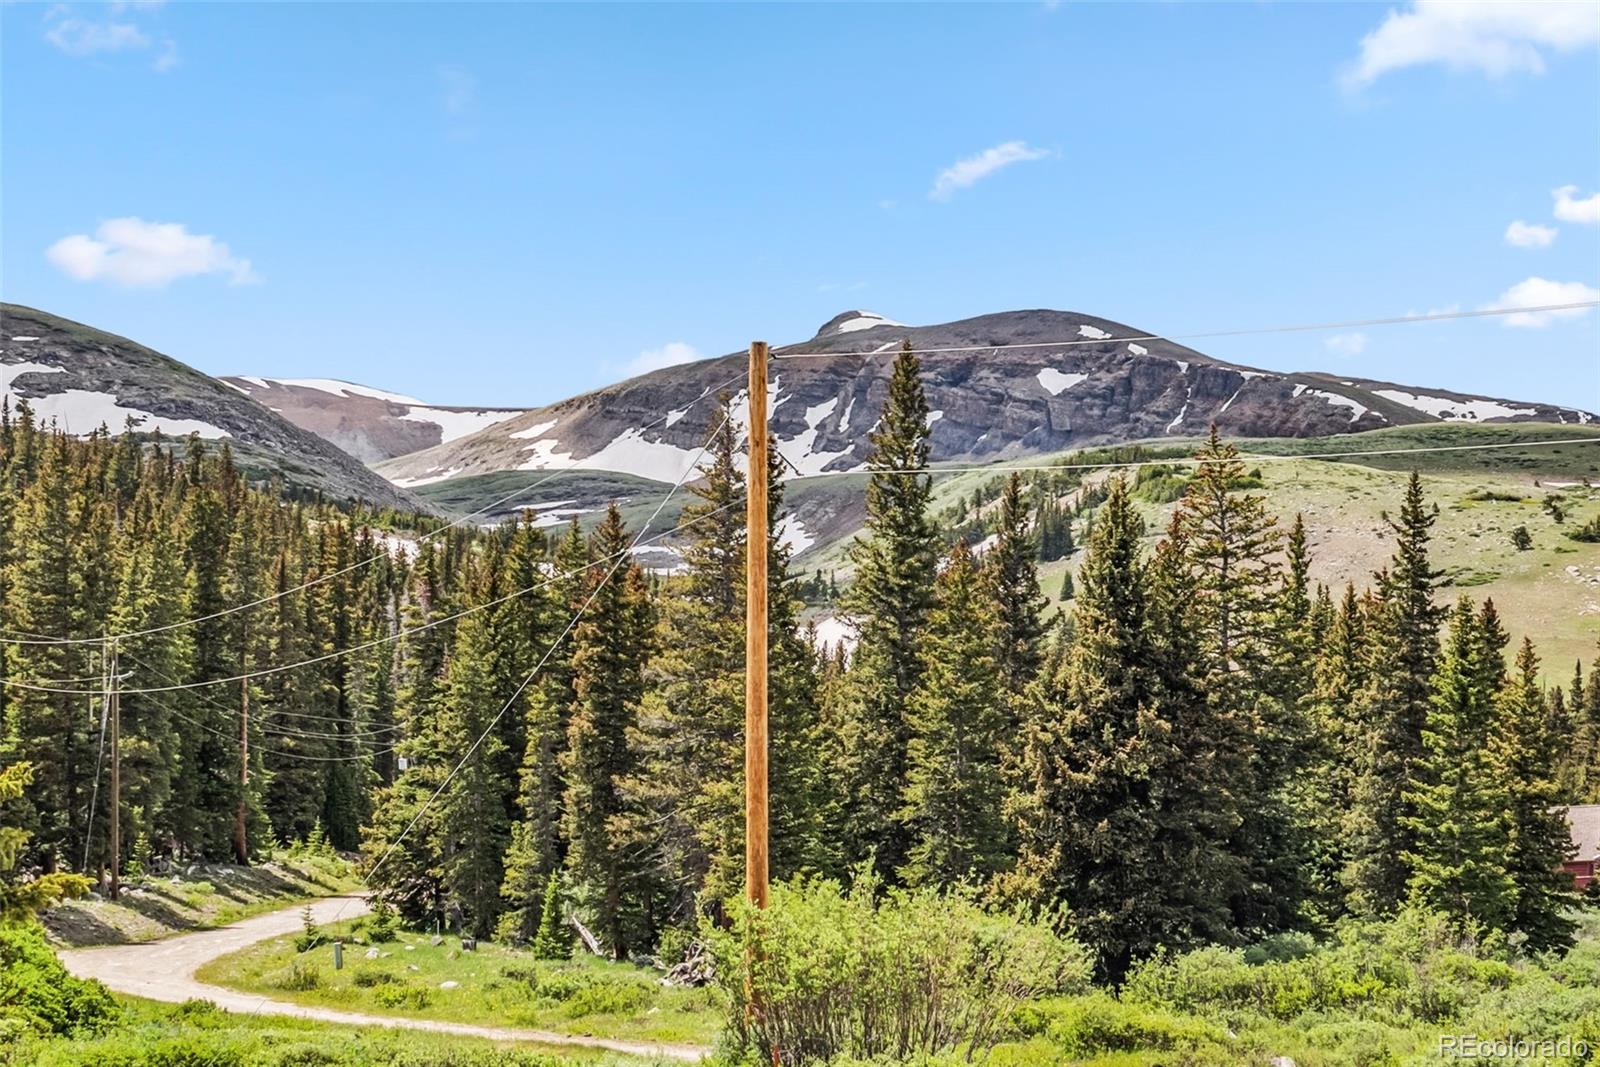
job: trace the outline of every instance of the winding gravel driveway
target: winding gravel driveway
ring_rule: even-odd
[[[298,905],[221,927],[179,935],[151,943],[61,950],[58,956],[73,975],[97,979],[115,991],[169,1003],[206,998],[225,1010],[236,1013],[281,1015],[339,1024],[412,1029],[502,1041],[517,1041],[596,1048],[645,1057],[698,1061],[710,1051],[702,1047],[582,1036],[531,1029],[487,1026],[394,1016],[376,1015],[285,1002],[202,983],[194,974],[206,962],[269,938],[300,931],[302,907]],[[361,915],[370,910],[364,898],[344,896],[324,898],[312,904],[313,920],[320,924]]]

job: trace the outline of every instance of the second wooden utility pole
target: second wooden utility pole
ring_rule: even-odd
[[[756,906],[765,909],[768,899],[768,449],[767,383],[768,344],[758,341],[749,346],[749,464],[747,486],[746,703],[745,755],[747,899]]]
[[[121,811],[120,738],[120,678],[116,643],[113,639],[110,648],[110,729],[111,733],[110,816],[109,844],[110,866],[109,898],[114,901],[120,899],[120,815]]]

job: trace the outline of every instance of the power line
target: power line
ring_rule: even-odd
[[[613,557],[600,557],[579,568],[551,576],[536,584],[412,627],[404,627],[380,638],[289,664],[277,665],[227,677],[162,686],[121,689],[122,695],[143,695],[196,689],[238,682],[321,663],[402,639],[489,608],[592,570]],[[735,502],[714,509],[644,541],[638,541],[622,552],[613,555],[622,558],[639,548],[671,537],[739,504]],[[79,689],[24,682],[16,679],[0,677],[0,686],[31,691],[70,695],[97,695],[100,689]]]
[[[158,633],[223,617],[269,603],[316,586],[389,556],[386,552],[368,557],[317,577],[298,586],[205,615],[145,629],[114,635],[123,639]],[[556,478],[572,472],[568,470],[556,470],[529,484],[518,488],[487,504],[417,538],[413,543],[419,545],[461,526],[474,518],[490,512],[512,499],[530,492]],[[99,643],[103,638],[53,638],[40,635],[29,635],[22,638],[0,637],[0,644],[31,645],[79,644]],[[690,407],[743,378],[741,373],[708,388],[690,403]],[[641,434],[672,418],[674,412],[668,412],[638,430]]]
[[[641,538],[685,481],[689,473],[687,469],[664,496],[636,535],[625,552],[615,554],[617,559],[573,615],[565,627],[460,759],[364,876],[363,884],[369,887],[374,876],[454,778],[466,764],[573,630],[603,589],[616,574],[622,563],[641,542]],[[732,417],[726,412],[723,419],[707,438],[689,469],[695,469],[717,435]],[[335,916],[335,921],[343,911],[343,906]]]
[[[979,466],[932,466],[878,470],[867,468],[802,475],[790,480],[797,481],[844,477],[867,477],[881,475],[923,475],[1117,469],[1128,469],[1163,465],[1190,464],[1198,466],[1229,461],[1188,456],[1093,463],[1001,464]],[[1600,435],[1592,437],[1580,437],[1519,442],[1496,442],[1465,445],[1287,454],[1240,452],[1236,459],[1254,462],[1288,461],[1405,455],[1563,445],[1600,444]]]
[[[1447,320],[1585,309],[1600,306],[1599,300],[1568,303],[1444,312],[1309,324],[1298,324],[1242,329],[1163,334],[1146,334],[1121,337],[1080,337],[1057,341],[943,346],[911,349],[912,354],[932,354],[973,351],[1074,347],[1148,341],[1174,341],[1382,326]],[[848,351],[796,352],[774,355],[779,359],[851,356],[894,355],[904,350],[892,348],[892,344],[869,352]]]

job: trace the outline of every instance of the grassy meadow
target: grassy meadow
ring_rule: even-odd
[[[487,1025],[533,1028],[578,1035],[677,1044],[711,1045],[721,1024],[725,1001],[715,989],[662,985],[658,972],[630,964],[608,962],[585,954],[568,961],[543,961],[525,952],[480,941],[477,951],[462,951],[455,937],[434,946],[432,936],[400,931],[395,942],[364,943],[367,920],[360,919],[324,927],[325,938],[344,938],[344,967],[335,971],[331,944],[299,952],[292,937],[269,940],[210,962],[198,972],[199,980],[277,999],[344,1010]]]

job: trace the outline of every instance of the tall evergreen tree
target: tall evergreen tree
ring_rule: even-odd
[[[910,737],[904,807],[899,815],[909,830],[911,845],[900,876],[908,885],[945,885],[993,876],[1005,866],[1009,853],[1001,807],[1004,791],[1001,770],[1002,742],[1009,733],[1007,707],[1001,697],[1002,678],[988,634],[998,629],[977,565],[964,542],[956,542],[935,585],[936,604],[929,619],[921,678],[909,702]]]
[[[1416,843],[1404,859],[1411,872],[1409,885],[1412,898],[1424,906],[1444,912],[1467,928],[1506,929],[1515,909],[1515,888],[1505,866],[1509,844],[1504,816],[1505,785],[1493,771],[1490,748],[1495,720],[1495,692],[1484,684],[1494,650],[1470,598],[1462,597],[1451,619],[1450,636],[1437,667],[1430,710],[1423,729],[1423,755],[1412,763],[1403,796],[1408,810],[1402,825]]]
[[[630,543],[619,509],[613,504],[592,536],[591,552],[599,562],[591,571],[589,608],[573,633],[573,672],[575,697],[562,764],[565,779],[564,828],[569,845],[566,863],[571,894],[590,915],[616,958],[627,959],[630,946],[651,940],[653,903],[641,889],[637,872],[628,868],[616,818],[624,813],[619,783],[635,771],[636,754],[628,739],[644,689],[643,671],[649,648],[649,609],[643,571],[624,558]]]
[[[1022,786],[1007,805],[1022,847],[1016,869],[1002,883],[1008,895],[1068,908],[1078,934],[1096,955],[1099,974],[1116,980],[1136,960],[1163,945],[1180,948],[1227,935],[1227,887],[1195,881],[1213,875],[1211,862],[1194,863],[1196,838],[1215,840],[1232,826],[1190,802],[1208,771],[1205,753],[1174,743],[1173,689],[1179,680],[1151,621],[1151,578],[1139,550],[1144,527],[1122,481],[1116,480],[1099,514],[1079,576],[1075,634],[1063,671],[1040,687],[1025,730]]]
[[[1388,520],[1398,544],[1391,566],[1377,576],[1379,601],[1368,622],[1366,689],[1359,700],[1371,739],[1364,747],[1349,825],[1352,858],[1343,876],[1352,910],[1365,916],[1389,913],[1406,897],[1410,873],[1406,857],[1417,853],[1414,810],[1406,792],[1413,766],[1423,756],[1423,726],[1428,716],[1439,645],[1438,630],[1443,612],[1433,601],[1440,573],[1432,567],[1427,550],[1437,513],[1426,505],[1420,474],[1412,472],[1398,520]]]
[[[920,642],[932,601],[938,547],[937,536],[928,514],[932,478],[916,472],[926,468],[929,452],[928,407],[920,378],[920,363],[907,340],[893,363],[886,406],[869,442],[866,535],[852,550],[857,580],[848,593],[847,609],[857,625],[858,640],[851,666],[852,698],[844,723],[846,853],[852,863],[873,855],[885,870],[897,870],[905,860],[908,845],[903,825],[894,818],[904,784],[909,733],[905,710],[923,667]]]
[[[1576,897],[1571,876],[1560,866],[1574,854],[1555,771],[1562,754],[1563,737],[1538,682],[1538,659],[1531,641],[1525,638],[1517,655],[1515,673],[1498,695],[1497,721],[1493,741],[1493,774],[1504,786],[1507,841],[1506,866],[1512,884],[1511,927],[1525,935],[1530,948],[1537,951],[1562,950],[1572,943],[1575,925],[1569,915]]]

